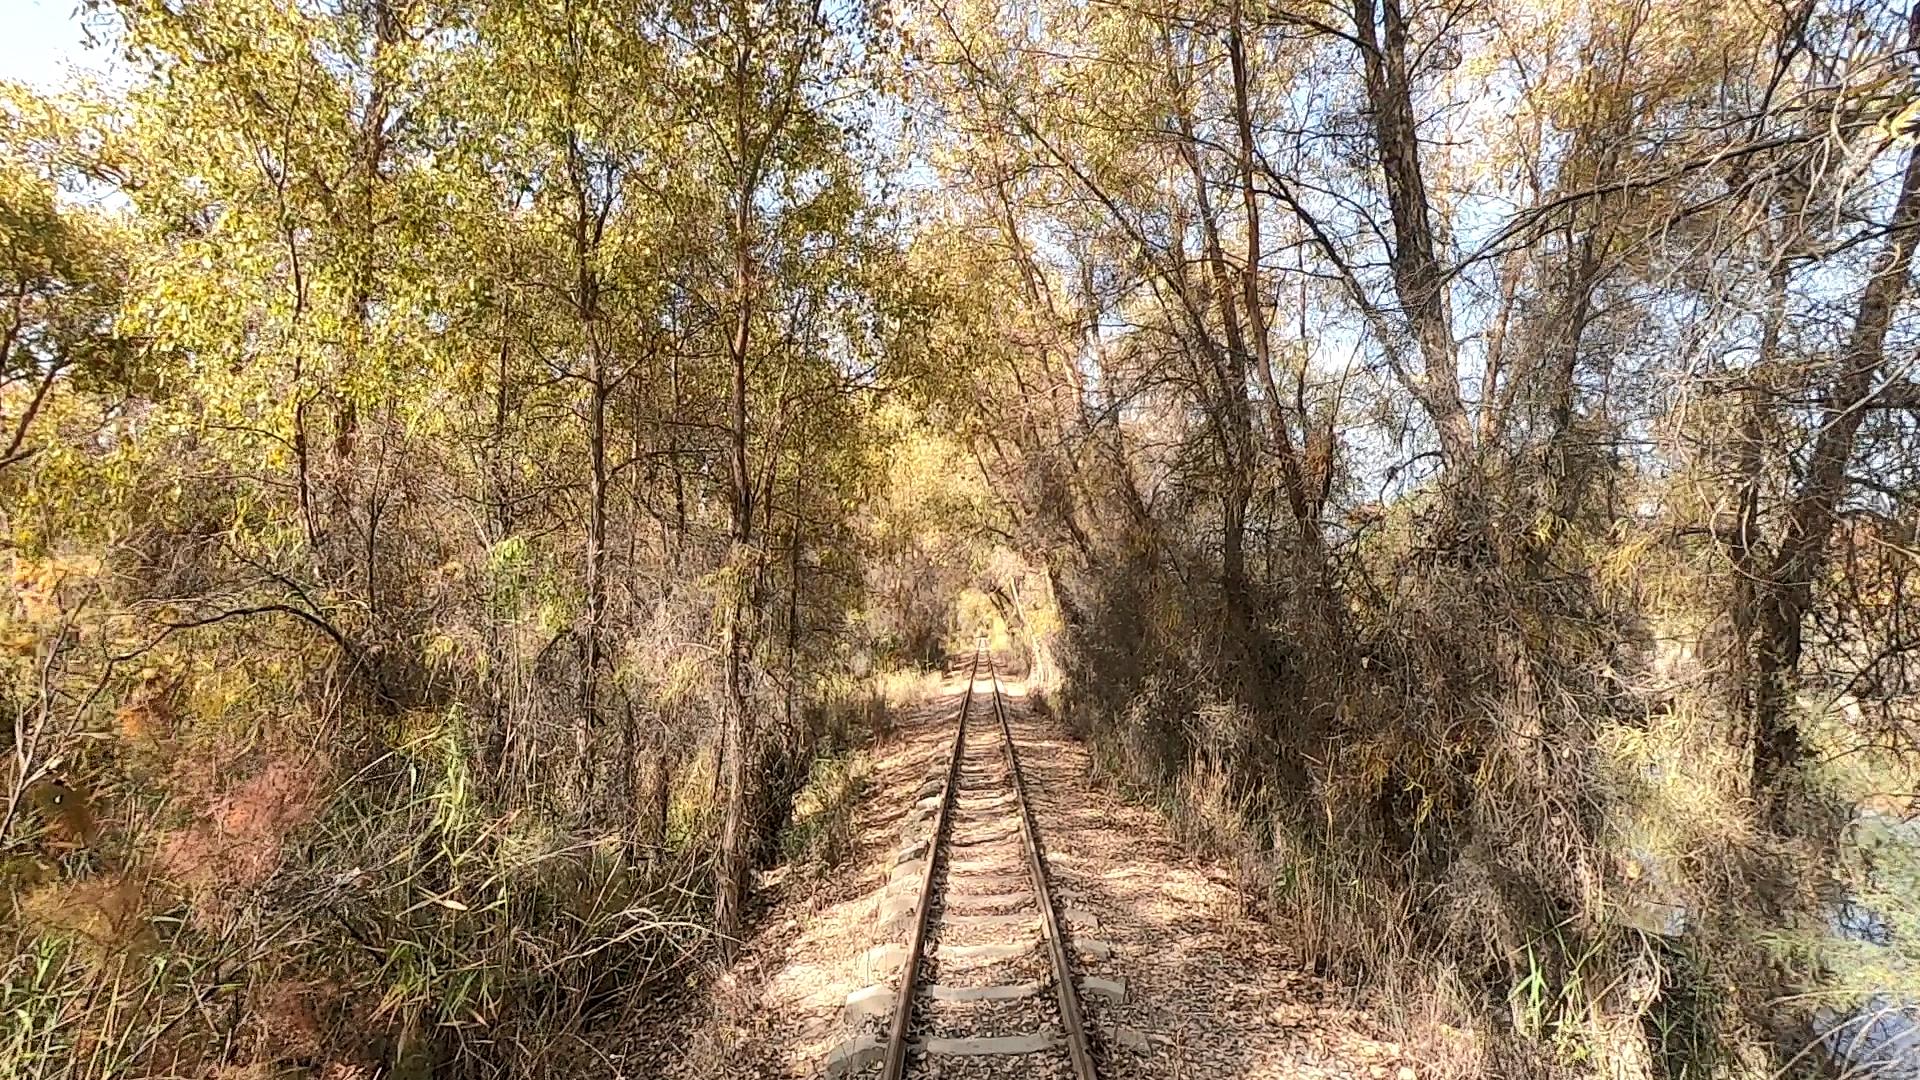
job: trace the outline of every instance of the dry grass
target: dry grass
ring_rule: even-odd
[[[1270,638],[1237,645],[1213,598],[1154,572],[1069,581],[1081,625],[1045,644],[1064,664],[1050,691],[1058,708],[1093,741],[1102,773],[1165,813],[1182,841],[1230,865],[1250,903],[1273,916],[1316,969],[1337,975],[1405,1023],[1409,1039],[1456,1047],[1444,1059],[1459,1076],[1764,1077],[1806,1040],[1810,1003],[1796,996],[1845,968],[1826,939],[1818,821],[1789,837],[1763,825],[1749,784],[1749,755],[1708,655],[1714,581],[1656,530],[1593,538],[1572,527],[1554,534],[1552,559],[1589,568],[1586,577],[1530,578],[1525,548],[1506,556],[1504,576],[1414,555],[1432,525],[1384,526],[1361,553],[1347,642],[1316,637],[1318,610],[1284,593],[1264,599]],[[1829,754],[1857,766],[1871,755]]]
[[[572,1076],[602,1066],[586,1027],[616,1024],[665,986],[694,973],[719,944],[708,929],[707,858],[718,827],[711,753],[693,752],[672,775],[667,838],[640,859],[617,833],[501,797],[478,777],[477,726],[465,710],[410,710],[386,728],[390,741],[349,751],[355,736],[335,725],[296,735],[292,721],[263,724],[236,740],[237,706],[258,689],[219,675],[167,708],[166,738],[155,738],[161,706],[150,693],[110,713],[116,737],[139,756],[136,784],[153,784],[139,823],[104,816],[75,790],[41,798],[24,813],[53,857],[8,866],[14,899],[6,936],[13,955],[0,991],[0,1075],[85,1080],[127,1076],[452,1076]],[[799,771],[790,825],[769,842],[803,872],[825,879],[852,848],[852,812],[872,767],[864,743],[938,676],[899,672],[830,689],[811,719],[820,755]]]

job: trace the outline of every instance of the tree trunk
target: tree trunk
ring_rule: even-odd
[[[1826,571],[1837,508],[1848,487],[1846,472],[1859,428],[1883,378],[1886,338],[1894,310],[1907,293],[1916,243],[1920,241],[1920,154],[1910,151],[1880,265],[1861,296],[1852,331],[1826,389],[1807,470],[1789,504],[1778,549],[1762,584],[1755,655],[1753,772],[1757,790],[1778,797],[1782,783],[1804,757],[1805,749],[1792,707],[1803,649],[1802,627],[1813,605],[1816,584]],[[1915,11],[1913,27],[1920,30],[1920,10]]]
[[[1354,18],[1365,69],[1365,80],[1379,163],[1383,172],[1394,234],[1390,263],[1395,290],[1422,355],[1423,375],[1411,388],[1434,423],[1445,462],[1455,473],[1456,482],[1469,482],[1475,447],[1472,426],[1459,394],[1457,360],[1452,335],[1446,273],[1439,263],[1421,167],[1406,52],[1407,30],[1399,0],[1357,0],[1353,2]]]
[[[606,570],[608,475],[606,447],[606,417],[609,385],[603,360],[596,354],[590,373],[588,412],[589,462],[589,509],[586,538],[585,569],[586,619],[582,679],[582,708],[575,735],[583,812],[591,806],[593,783],[593,741],[601,720],[601,671],[604,661],[604,643],[607,599]]]
[[[1310,552],[1318,553],[1323,548],[1319,524],[1310,504],[1299,459],[1272,367],[1270,335],[1259,278],[1262,255],[1261,218],[1253,177],[1254,140],[1249,89],[1249,74],[1241,28],[1241,12],[1236,3],[1229,29],[1228,51],[1234,82],[1234,114],[1239,142],[1237,166],[1245,218],[1246,250],[1242,270],[1243,298],[1254,371],[1259,377],[1268,407],[1271,438],[1281,468],[1283,488],[1302,540]]]
[[[1224,348],[1216,344],[1199,318],[1192,319],[1197,348],[1206,359],[1218,398],[1207,409],[1221,453],[1222,487],[1221,583],[1229,623],[1240,636],[1251,626],[1244,553],[1246,513],[1251,498],[1252,448],[1250,413],[1246,389],[1247,342],[1238,307],[1237,293],[1226,261],[1218,221],[1190,118],[1183,111],[1178,118],[1184,138],[1182,148],[1192,179],[1211,285],[1212,305],[1189,305],[1189,309],[1217,309]],[[1176,279],[1186,289],[1184,267]]]
[[[640,769],[640,781],[635,796],[635,845],[644,857],[657,857],[668,842],[668,826],[673,767],[666,746],[657,744],[643,749],[647,756]]]
[[[512,535],[515,525],[506,450],[509,409],[511,304],[503,304],[492,421],[486,454],[489,547],[496,546]],[[512,717],[512,699],[508,689],[510,673],[517,675],[517,665],[510,653],[511,637],[490,593],[486,622],[486,645],[489,662],[487,677],[487,724],[482,753],[482,774],[497,781],[504,780]]]
[[[588,519],[586,526],[583,578],[585,622],[582,632],[581,708],[574,730],[576,772],[580,785],[580,811],[584,819],[591,810],[594,786],[594,741],[602,719],[601,685],[607,600],[606,559],[609,480],[607,460],[607,406],[613,386],[599,304],[602,280],[595,264],[605,217],[603,200],[612,200],[609,192],[594,192],[588,160],[576,136],[569,135],[567,163],[574,201],[573,217],[574,301],[587,358]]]
[[[752,252],[750,232],[753,198],[758,186],[752,165],[746,111],[749,52],[743,45],[737,53],[735,71],[735,136],[742,171],[735,197],[733,229],[733,280],[734,324],[727,344],[731,371],[729,440],[730,534],[732,543],[723,647],[725,670],[726,730],[723,742],[725,802],[715,900],[715,929],[731,946],[741,922],[751,858],[752,757],[758,744],[748,703],[747,645],[745,630],[754,509],[753,488],[748,445],[748,367],[751,321]],[[742,31],[747,17],[738,5],[736,13]]]

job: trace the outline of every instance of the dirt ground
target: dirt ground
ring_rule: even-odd
[[[1127,996],[1119,1005],[1086,997],[1102,1076],[1114,1080],[1234,1077],[1416,1079],[1423,1070],[1373,1016],[1346,1003],[1351,996],[1297,965],[1269,926],[1247,917],[1225,871],[1182,852],[1159,817],[1090,783],[1087,752],[1029,701],[1020,682],[1002,686],[1059,905],[1081,920],[1073,935],[1110,944],[1105,959],[1081,958],[1078,974],[1124,980]],[[851,1032],[840,1008],[849,993],[893,976],[877,949],[900,935],[882,933],[877,916],[904,820],[927,773],[945,754],[964,681],[951,678],[871,751],[871,773],[852,818],[851,852],[827,873],[783,866],[762,880],[764,903],[731,969],[716,974],[693,999],[676,1003],[651,1021],[655,1051],[643,1061],[644,1074],[687,1080],[822,1077],[829,1052]],[[1007,1059],[1006,1076],[1028,1075],[1017,1059]]]

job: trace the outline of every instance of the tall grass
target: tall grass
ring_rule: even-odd
[[[1764,818],[1752,788],[1749,747],[1717,664],[1726,582],[1655,526],[1587,534],[1580,523],[1519,540],[1495,570],[1423,555],[1416,499],[1348,556],[1346,639],[1329,639],[1311,593],[1281,585],[1255,599],[1256,630],[1239,634],[1221,596],[1191,585],[1209,579],[1204,552],[1179,573],[1146,565],[1124,575],[1103,567],[1063,579],[1075,619],[1038,647],[1061,659],[1047,692],[1059,711],[1092,741],[1097,765],[1112,782],[1161,808],[1183,840],[1227,863],[1256,907],[1274,916],[1312,967],[1347,983],[1436,1047],[1430,1069],[1458,1076],[1759,1077],[1812,1062],[1820,1015],[1915,995],[1903,951],[1836,940],[1828,912],[1843,891],[1912,919],[1910,845],[1874,856],[1873,825],[1911,815],[1912,761],[1865,737],[1875,726],[1827,715],[1818,693],[1803,697],[1804,727],[1819,749],[1790,829]],[[1583,568],[1579,573],[1535,574],[1542,563]]]
[[[617,1025],[713,951],[710,854],[719,828],[711,753],[694,750],[671,775],[665,835],[641,844],[623,823],[579,817],[567,791],[504,792],[485,772],[483,722],[463,703],[378,717],[344,711],[297,723],[284,718],[237,739],[223,695],[243,681],[213,678],[172,701],[168,732],[127,734],[112,767],[116,798],[86,797],[90,823],[81,836],[71,804],[26,808],[19,819],[44,855],[7,862],[6,966],[0,973],[0,1075],[63,1080],[180,1076],[469,1077],[575,1076],[606,1067],[592,1030]],[[769,763],[768,847],[774,856],[826,868],[851,850],[851,812],[871,765],[861,745],[926,684],[923,675],[827,681],[804,700],[802,737],[769,750],[794,764]]]

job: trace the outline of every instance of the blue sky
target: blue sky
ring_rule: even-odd
[[[76,19],[77,0],[0,0],[0,80],[22,81],[43,89],[58,86],[73,67],[96,71],[104,69],[110,57],[84,48],[82,27]]]

